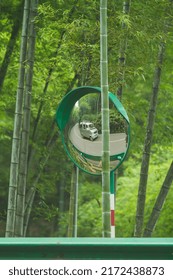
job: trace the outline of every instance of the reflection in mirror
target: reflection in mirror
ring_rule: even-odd
[[[95,174],[101,174],[102,170],[102,134],[101,127],[102,129],[101,120],[101,93],[94,93],[86,95],[78,100],[75,104],[71,113],[70,118],[64,130],[64,136],[66,148],[68,152],[78,166],[84,170],[90,173]],[[128,124],[118,111],[111,100],[110,103],[110,169],[114,170],[120,162],[126,153],[127,147],[128,136],[127,129]]]

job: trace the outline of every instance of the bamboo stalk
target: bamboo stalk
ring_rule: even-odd
[[[127,40],[127,30],[128,30],[127,26],[125,22],[122,22],[122,27],[121,25],[122,33],[122,38],[120,42],[119,56],[118,63],[118,67],[117,84],[118,84],[117,91],[117,97],[121,100],[123,93],[123,86],[125,78],[125,72],[126,58]],[[125,15],[129,15],[131,3],[131,0],[127,0],[123,2],[123,12]],[[115,199],[114,204],[116,204],[116,189],[118,177],[118,169],[117,169],[114,174],[114,182],[115,180],[114,187],[114,195]],[[115,209],[115,206],[114,207]],[[116,225],[115,226],[116,228]]]
[[[14,122],[14,126],[12,144],[11,162],[10,169],[10,178],[9,187],[8,202],[7,217],[6,228],[6,232],[5,237],[13,237],[14,235],[15,218],[16,206],[17,195],[18,177],[19,163],[20,149],[21,133],[22,129],[23,107],[23,100],[24,84],[25,70],[25,66],[27,47],[28,22],[29,16],[29,8],[30,2],[29,0],[25,0],[24,9],[21,40],[20,53],[20,62],[18,78],[18,85],[16,97],[16,102]]]
[[[40,159],[40,169],[37,174],[36,178],[33,184],[32,185],[31,189],[29,189],[27,194],[26,197],[25,209],[24,224],[24,237],[26,234],[30,217],[31,212],[32,210],[32,206],[34,201],[37,185],[39,181],[46,164],[49,158],[53,148],[57,139],[57,133],[56,135],[52,135],[49,141],[48,140],[47,148],[49,151],[44,157]]]
[[[157,65],[155,69],[155,74],[153,84],[153,89],[151,98],[150,102],[150,106],[148,114],[148,119],[145,139],[144,146],[142,161],[140,175],[139,187],[138,192],[137,208],[136,215],[136,219],[135,236],[137,237],[141,237],[142,235],[144,216],[145,205],[148,174],[149,165],[150,159],[150,151],[151,149],[153,132],[155,119],[155,113],[157,105],[157,101],[161,76],[161,71],[162,67],[165,48],[165,43],[163,42],[160,44],[158,56],[158,61]]]
[[[122,96],[123,86],[125,74],[126,53],[127,45],[127,26],[124,21],[123,23],[122,21],[122,38],[120,42],[119,57],[118,61],[119,65],[117,81],[118,84],[117,93],[118,98],[121,100]],[[131,0],[127,0],[123,2],[123,13],[126,15],[128,15],[130,10]]]
[[[155,114],[157,105],[157,101],[159,90],[163,62],[165,51],[166,38],[168,34],[169,29],[171,25],[172,20],[169,14],[169,12],[172,8],[173,0],[169,0],[165,10],[165,20],[163,28],[163,37],[160,43],[159,48],[157,63],[155,70],[153,82],[152,94],[150,102],[150,108],[149,108],[147,125],[143,154],[141,168],[139,184],[138,195],[137,205],[136,218],[136,222],[135,231],[134,235],[137,237],[141,237],[142,236],[144,216],[145,205],[148,174],[149,165],[150,157],[150,151],[151,149],[153,132],[155,119]]]
[[[29,190],[27,194],[25,206],[25,213],[23,225],[23,236],[25,237],[27,232],[30,216],[31,213],[34,200],[36,191],[36,187],[35,186]]]
[[[151,236],[156,224],[159,217],[164,203],[166,199],[168,193],[170,189],[171,185],[173,181],[173,161],[172,161],[162,186],[160,190],[159,194],[157,198],[151,214],[144,232],[144,237],[151,237]]]
[[[5,77],[7,73],[8,67],[10,63],[11,58],[15,45],[16,41],[18,37],[18,36],[22,21],[21,19],[23,11],[24,1],[25,0],[22,0],[18,6],[17,15],[18,13],[19,17],[14,18],[14,20],[12,28],[11,35],[10,37],[7,45],[5,54],[2,62],[0,68],[0,92],[1,92],[5,78]]]
[[[36,141],[36,134],[39,123],[41,119],[41,114],[45,103],[44,98],[43,99],[40,103],[37,114],[34,124],[31,138],[33,143],[34,142]],[[51,77],[56,67],[57,61],[57,59],[55,59],[52,66],[51,67],[48,71],[48,74],[44,85],[43,92],[43,97],[46,96],[48,90],[49,84],[50,86]],[[61,32],[60,38],[58,42],[56,50],[54,54],[54,57],[57,58],[58,54],[64,39],[66,33],[66,29]],[[68,20],[69,22],[74,13],[76,9],[76,6],[79,0],[75,0],[75,2],[73,6],[70,11]],[[30,166],[34,152],[34,150],[32,146],[31,146],[29,150],[28,161],[28,166]],[[75,74],[74,80],[78,79],[77,78]]]
[[[110,237],[110,159],[109,136],[110,131],[109,128],[109,107],[108,84],[108,67],[107,44],[107,0],[101,0],[100,3],[100,58],[101,90],[101,97],[102,129],[102,222],[103,234],[102,232],[103,237]]]
[[[29,134],[30,128],[30,114],[32,87],[33,70],[34,62],[35,39],[36,37],[34,19],[36,15],[37,5],[37,0],[31,0],[30,12],[29,29],[28,47],[27,64],[28,66],[26,72],[26,82],[24,100],[24,106],[23,123],[21,143],[21,151],[20,155],[19,174],[18,189],[17,200],[16,215],[15,224],[15,236],[23,237],[23,228],[25,208],[25,197],[26,189],[27,173],[28,165],[27,167],[28,159]]]

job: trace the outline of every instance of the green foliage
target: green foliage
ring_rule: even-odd
[[[125,121],[118,111],[115,109],[111,109],[110,112],[109,117],[110,133],[121,133],[126,131],[126,125]],[[99,114],[97,114],[96,119],[95,117],[94,123],[97,128],[100,134],[101,132],[101,113]]]
[[[89,85],[100,86],[100,44],[99,33],[100,29],[99,16],[99,1],[87,0],[78,1],[50,0],[40,1],[38,15],[35,20],[37,35],[34,71],[31,114],[30,149],[32,145],[32,159],[29,166],[27,190],[35,185],[37,190],[29,227],[28,236],[66,236],[68,224],[69,195],[70,189],[72,164],[65,153],[57,130],[53,124],[54,117],[57,106],[63,96],[74,87],[82,85]],[[118,83],[117,79],[119,68],[118,63],[120,44],[127,37],[125,76],[123,83],[123,95],[122,102],[128,113],[131,125],[131,145],[127,159],[120,169],[116,194],[116,237],[128,237],[133,236],[141,159],[152,86],[153,75],[159,44],[164,35],[163,24],[165,20],[165,11],[168,7],[168,1],[141,1],[133,0],[128,17],[122,13],[122,1],[108,1],[108,39],[109,69],[109,90],[116,93]],[[145,225],[151,212],[157,195],[162,184],[172,156],[173,107],[172,62],[172,26],[170,25],[168,35],[166,39],[166,51],[157,108],[149,175]],[[18,36],[10,61],[2,90],[0,94],[0,184],[1,188],[0,199],[0,224],[3,229],[7,205],[7,198],[12,134],[19,62],[20,36]],[[101,178],[80,174],[78,229],[78,236],[101,236]],[[14,19],[20,18],[18,8],[22,1],[16,0],[0,1],[0,64],[2,63],[10,37]],[[171,188],[153,235],[159,237],[172,236],[172,190]],[[82,101],[81,107],[87,119],[91,107],[97,112],[96,103],[95,105],[93,99]],[[110,117],[111,130],[117,123],[116,130],[124,123],[111,110]],[[60,190],[62,185],[64,190],[63,199],[63,212],[60,212]],[[101,118],[98,114],[93,121],[98,129],[101,128]],[[122,22],[126,23],[127,27],[126,31],[121,28]],[[33,134],[37,121],[38,121],[35,137]],[[3,236],[3,230],[1,230],[0,235]],[[171,8],[168,14],[172,13]]]
[[[116,192],[116,209],[115,213],[116,225],[116,237],[133,237],[134,232],[136,208],[137,192],[140,169],[140,159],[137,153],[129,158],[123,165],[123,176],[119,176]],[[85,236],[93,237],[97,237],[101,236],[101,182],[97,183],[95,182],[91,183],[85,181],[79,184],[79,202],[78,225],[78,236],[87,237]],[[147,197],[147,201],[145,210],[146,214],[145,219],[145,225],[147,222],[150,214],[154,205],[154,203],[163,182],[171,160],[171,155],[170,153],[171,147],[163,148],[165,147],[159,147],[160,152],[153,151],[150,164],[148,188]],[[161,237],[172,236],[172,223],[170,223],[172,207],[171,199],[173,194],[171,189],[165,204],[157,225],[153,234],[153,236]],[[160,161],[160,158],[164,156],[164,160]]]
[[[136,210],[137,190],[139,182],[140,164],[140,160],[137,155],[136,159],[130,157],[124,165],[125,165],[123,176],[118,179],[116,207],[116,229],[117,237],[133,237],[134,231]],[[157,196],[162,185],[167,171],[171,162],[170,147],[168,148],[160,147],[161,151],[159,156],[159,153],[154,153],[151,157],[149,173],[148,187],[146,203],[145,212],[145,226],[147,222],[155,202]],[[165,227],[165,223],[168,224],[170,220],[170,215],[172,206],[168,204],[173,195],[171,190],[165,203],[163,211],[160,216],[159,221],[152,236],[164,237],[168,236],[172,236],[171,231],[171,224],[169,227]],[[163,153],[165,155],[164,159],[160,160]],[[169,212],[169,216],[165,214]]]
[[[33,211],[34,219],[34,220],[42,218],[46,219],[44,220],[50,222],[53,218],[57,216],[58,212],[58,207],[57,209],[54,205],[50,205],[48,206],[43,200],[42,203],[41,202],[37,208],[36,206],[34,213]]]
[[[78,226],[78,236],[85,237],[89,236],[92,237],[100,237],[102,236],[102,232],[101,209],[101,184],[96,183],[90,183],[86,181],[79,184],[79,195]]]

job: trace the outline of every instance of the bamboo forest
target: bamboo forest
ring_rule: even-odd
[[[167,0],[104,0],[0,0],[0,237],[110,237],[110,229],[104,229],[105,225],[110,226],[110,205],[109,190],[111,165],[109,147],[114,132],[125,135],[124,121],[109,103],[110,99],[122,105],[128,117],[127,123],[130,127],[128,152],[120,165],[112,171],[113,175],[114,210],[113,215],[114,237],[173,237],[173,192],[172,188],[173,172],[173,0]],[[57,108],[68,94],[78,88],[88,89],[88,87],[101,88],[102,99],[96,100],[88,95],[82,97],[70,111],[70,98],[62,111],[62,127],[64,123],[63,110],[66,110],[71,122],[66,128],[73,124],[75,131],[71,130],[71,142],[66,137],[70,137],[68,131],[64,130],[64,142],[71,153],[81,160],[82,168],[69,157],[62,140],[62,134],[57,124],[56,116]],[[93,166],[93,161],[81,155],[70,143],[76,141],[73,134],[78,127],[83,128],[86,124],[85,120],[90,120],[90,126],[96,126],[94,134],[80,136],[81,143],[86,142],[85,156],[98,143],[103,131],[102,146],[97,146],[100,156],[97,165]],[[98,107],[102,101],[102,110],[98,113]],[[91,172],[85,172],[84,168],[90,168]],[[93,175],[92,172],[101,172]]]

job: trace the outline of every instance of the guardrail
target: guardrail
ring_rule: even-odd
[[[107,260],[146,260],[173,260],[173,238],[0,238],[0,259],[6,260],[9,259],[21,260],[28,259],[32,260],[55,259],[86,260],[90,259]]]

